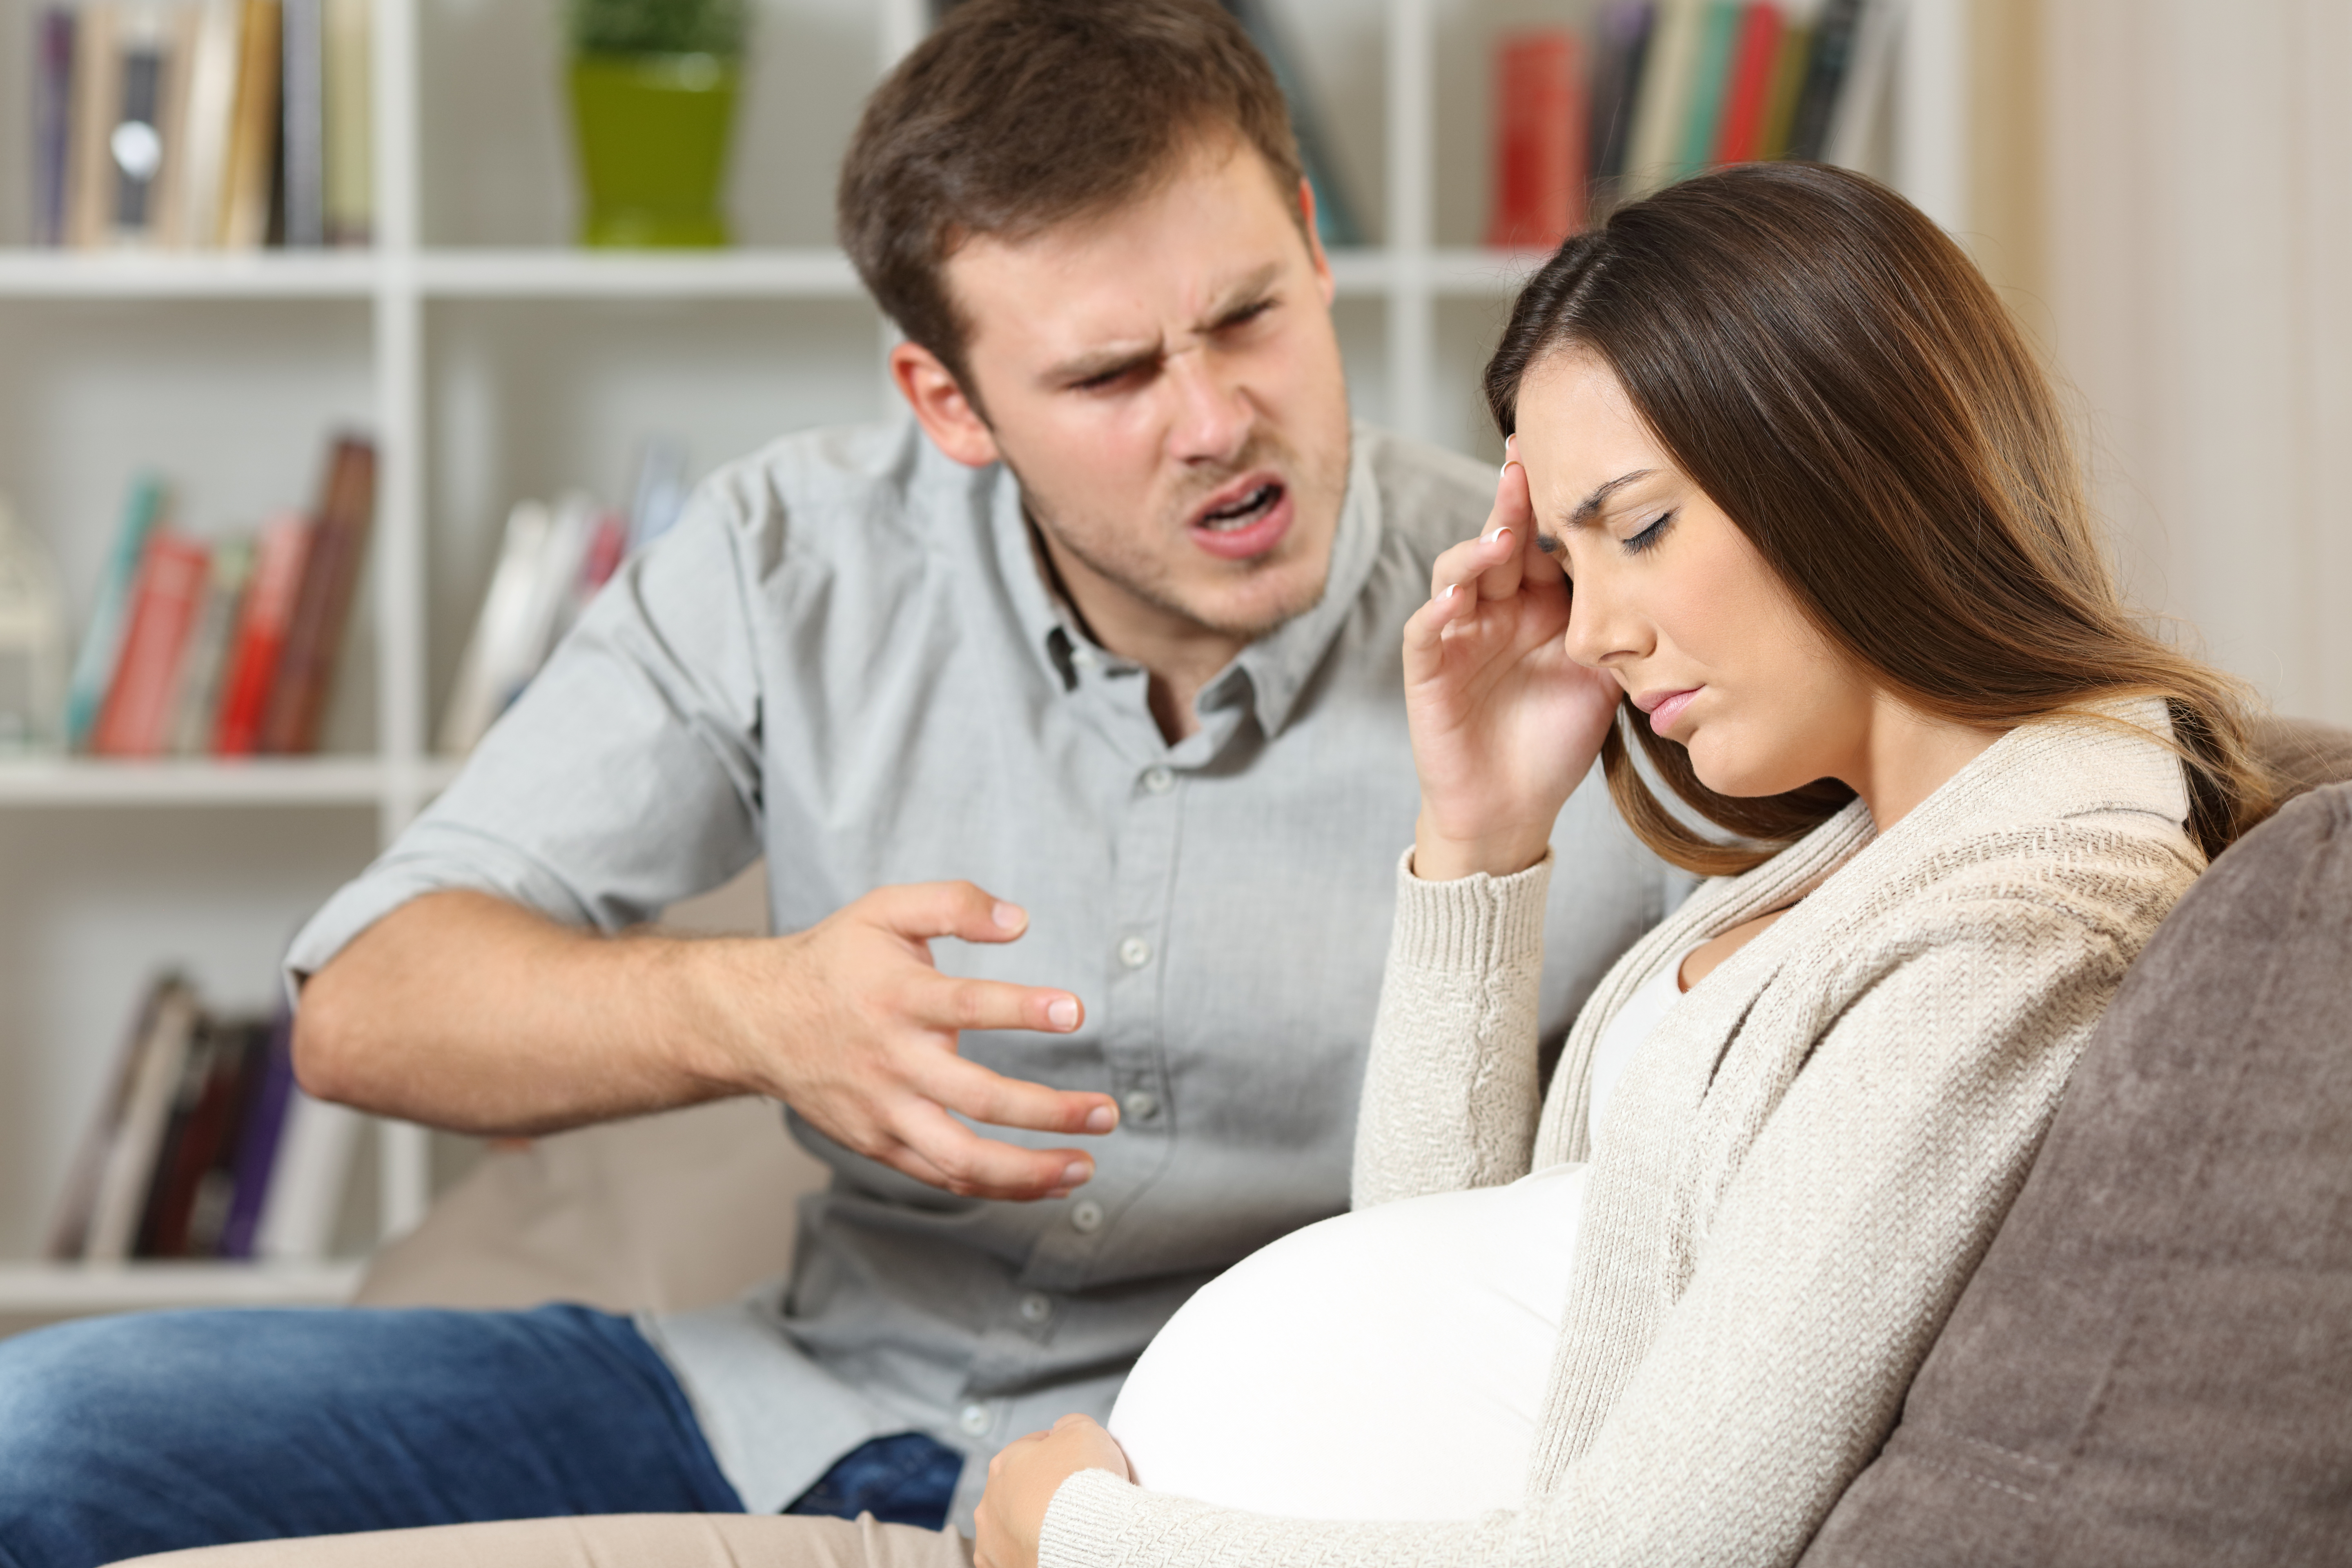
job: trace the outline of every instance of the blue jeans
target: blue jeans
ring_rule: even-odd
[[[741,1512],[673,1375],[628,1320],[573,1306],[523,1311],[304,1310],[178,1312],[79,1321],[0,1341],[0,1568],[86,1568],[147,1552],[243,1541],[588,1512]],[[938,1527],[962,1461],[927,1437],[882,1438],[845,1458],[793,1511],[857,1511]]]

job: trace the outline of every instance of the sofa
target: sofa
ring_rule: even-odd
[[[1804,1567],[2352,1563],[2352,732],[2271,720],[2256,737],[2267,762],[2297,799],[2216,862],[2160,930],[2130,974],[2086,1054],[2020,1197],[1931,1349],[1887,1444],[1837,1503],[1803,1559]],[[622,1310],[698,1306],[782,1271],[790,1260],[793,1200],[822,1181],[824,1168],[777,1133],[773,1107],[740,1101],[567,1135],[492,1154],[370,1269],[360,1296],[370,1304],[520,1305],[562,1298]]]

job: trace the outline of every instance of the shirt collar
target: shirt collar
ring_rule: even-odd
[[[1251,707],[1262,731],[1271,737],[1285,726],[1301,692],[1352,613],[1376,563],[1384,520],[1362,433],[1354,431],[1348,482],[1334,538],[1325,592],[1316,605],[1251,644],[1201,689],[1197,706],[1204,721],[1218,710],[1237,706]],[[1048,573],[1023,508],[1018,481],[1001,465],[996,468],[990,518],[998,566],[1027,639],[1065,689],[1074,689],[1087,674],[1131,674],[1136,666],[1102,649],[1085,634],[1076,613],[1049,585]]]

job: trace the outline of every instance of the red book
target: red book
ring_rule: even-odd
[[[1495,188],[1486,243],[1495,247],[1553,249],[1583,226],[1587,166],[1585,92],[1577,36],[1563,28],[1542,28],[1508,33],[1496,44]]]
[[[357,580],[363,563],[375,506],[376,466],[374,447],[362,439],[338,437],[330,455],[310,552],[288,626],[261,729],[259,749],[272,754],[301,754],[314,752]]]
[[[288,626],[302,581],[311,537],[311,524],[299,514],[284,514],[268,524],[260,537],[251,580],[233,637],[214,739],[214,752],[223,756],[249,755],[256,752]]]
[[[1720,164],[1753,161],[1763,157],[1775,68],[1784,28],[1780,9],[1768,0],[1758,0],[1745,6],[1726,80],[1726,99],[1715,161]]]
[[[92,751],[103,755],[152,756],[161,754],[168,742],[179,663],[206,584],[210,553],[205,544],[161,531],[151,538],[144,553],[121,654],[92,736]]]

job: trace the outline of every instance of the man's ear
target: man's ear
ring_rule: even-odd
[[[1319,235],[1315,195],[1310,182],[1302,176],[1299,184],[1298,198],[1300,219],[1312,264],[1326,306],[1330,306],[1336,299],[1336,280]]]
[[[972,468],[985,467],[999,460],[999,452],[992,432],[950,372],[933,353],[909,341],[902,341],[892,347],[888,358],[891,377],[931,441],[950,458]]]

